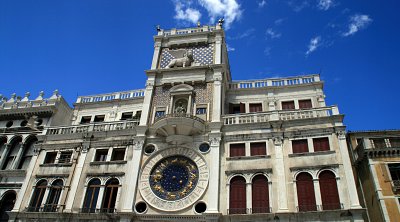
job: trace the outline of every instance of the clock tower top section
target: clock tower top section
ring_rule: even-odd
[[[176,71],[180,72],[184,70],[191,71],[189,70],[210,69],[217,69],[224,73],[224,79],[229,82],[231,80],[229,68],[229,62],[227,53],[227,49],[225,41],[225,34],[223,28],[223,21],[221,20],[214,26],[205,25],[201,26],[199,23],[197,27],[189,28],[165,30],[157,26],[157,35],[154,36],[154,52],[151,67],[151,69],[147,71],[148,74],[156,72],[159,73],[171,73],[171,71]]]

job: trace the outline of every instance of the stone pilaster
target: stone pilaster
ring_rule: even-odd
[[[289,211],[288,207],[287,194],[287,189],[286,178],[284,162],[283,151],[283,138],[279,136],[273,137],[275,150],[275,164],[273,170],[274,173],[277,180],[277,190],[278,204],[278,208],[277,212],[287,212]]]
[[[210,161],[209,166],[210,172],[208,194],[208,200],[207,213],[217,213],[219,209],[219,200],[220,192],[219,194],[220,173],[219,175],[220,169],[219,170],[220,162],[220,152],[221,136],[222,135],[219,134],[215,135],[211,135],[209,139],[210,147]]]

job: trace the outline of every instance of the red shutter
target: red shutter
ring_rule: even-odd
[[[314,189],[313,180],[311,175],[307,173],[301,173],[297,176],[296,180],[298,203],[298,210],[301,211],[315,211],[317,210],[316,205],[315,194]]]
[[[262,112],[262,104],[260,103],[256,103],[258,104],[249,104],[249,111],[252,112]]]
[[[299,100],[299,108],[302,109],[308,109],[312,108],[312,104],[311,100]]]
[[[250,146],[251,156],[264,155],[266,155],[266,144],[265,142],[262,142],[258,143],[250,143]]]
[[[314,149],[315,152],[322,151],[326,151],[330,150],[329,141],[330,140],[326,137],[322,138],[315,138],[313,139]]]
[[[252,183],[252,213],[268,213],[270,212],[269,203],[269,198],[268,181],[266,177],[262,175],[257,175],[259,176],[254,177]]]
[[[304,153],[309,151],[308,148],[308,144],[307,139],[302,139],[304,140],[293,140],[292,143],[292,147],[293,153]]]
[[[240,113],[245,113],[245,104],[241,103],[240,104]]]
[[[285,101],[287,102],[282,102],[282,110],[294,110],[295,108],[294,101]]]
[[[231,103],[229,103],[229,114],[234,114],[233,108],[233,104]]]
[[[230,144],[230,157],[245,156],[245,144],[243,143],[239,143],[241,144]]]
[[[246,182],[244,178],[239,176],[232,178],[230,183],[229,214],[246,214]]]
[[[340,203],[338,192],[337,184],[335,176],[332,172],[328,171],[324,171],[320,173],[319,178],[320,190],[321,194],[322,204],[323,210],[330,210],[339,209],[341,208]]]

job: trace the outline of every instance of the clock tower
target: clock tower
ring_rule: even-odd
[[[147,129],[143,133],[144,140],[140,171],[138,177],[138,187],[135,202],[136,213],[159,214],[166,213],[192,215],[203,213],[218,213],[219,200],[220,164],[221,116],[224,111],[223,103],[225,87],[230,80],[229,65],[222,22],[214,26],[206,26],[179,30],[173,29],[168,31],[160,29],[155,37],[154,52],[151,69],[146,71],[147,77],[146,89],[140,126]]]

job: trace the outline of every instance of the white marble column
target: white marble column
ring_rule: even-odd
[[[133,145],[128,149],[132,149],[132,159],[127,161],[127,167],[128,171],[125,175],[125,183],[122,187],[121,193],[125,194],[120,197],[121,212],[133,212],[133,207],[135,203],[138,181],[143,147],[145,138],[143,137],[139,137],[133,140]]]
[[[157,69],[158,61],[159,55],[160,57],[161,45],[161,40],[156,40],[156,41],[154,45],[154,50],[152,62],[151,69]]]
[[[19,164],[22,158],[25,147],[25,146],[26,145],[21,142],[19,145],[19,149],[17,154],[14,158],[14,161],[12,166],[11,169],[18,169]]]
[[[319,208],[317,207],[317,210],[323,210],[322,205],[322,200],[320,190],[319,180],[317,179],[313,179],[314,191],[315,195],[316,205],[319,206],[321,206],[321,208]]]
[[[346,140],[345,133],[344,131],[340,131],[336,133],[338,137],[340,156],[341,155],[342,159],[344,172],[347,184],[347,188],[350,202],[350,208],[352,209],[356,209],[361,208],[358,197],[352,167],[349,155]]]
[[[34,170],[40,151],[37,144],[36,143],[34,150],[34,154],[26,170],[26,173],[24,181],[21,188],[18,193],[17,196],[16,203],[15,201],[14,207],[12,211],[15,212],[23,210],[23,209],[28,206],[21,206],[23,200],[26,195],[33,193],[31,192],[27,192],[29,183],[30,185],[30,180],[34,181],[35,179],[36,178],[32,178],[32,174],[34,171]]]
[[[219,134],[211,137],[210,138],[210,149],[211,149],[209,154],[211,158],[210,159],[209,167],[210,173],[208,191],[208,198],[207,209],[206,213],[218,213],[219,211],[219,199],[220,195],[219,190],[220,176],[219,171],[220,173],[219,165],[220,167],[220,157],[219,159],[220,153],[221,135]]]
[[[139,125],[142,126],[146,126],[149,118],[150,118],[150,114],[151,112],[150,107],[151,109],[151,103],[154,85],[154,81],[155,81],[154,77],[148,77],[148,79],[146,85],[144,96],[144,98],[142,110],[142,114],[141,116]]]
[[[253,210],[252,207],[252,185],[251,181],[249,182],[246,181],[246,207],[246,213],[251,215],[252,211],[248,210],[247,209],[249,209]]]
[[[288,207],[287,194],[287,188],[285,170],[283,154],[283,138],[281,137],[275,137],[274,139],[275,151],[275,164],[273,168],[273,171],[277,180],[277,185],[278,211],[276,212],[287,212],[289,211]]]
[[[0,161],[0,170],[3,169],[3,166],[10,150],[10,146],[12,145],[9,144],[4,144],[4,148],[5,147],[3,152],[2,153]]]
[[[222,78],[222,74],[220,73],[215,73],[214,76],[213,93],[213,106],[212,115],[212,122],[220,122],[221,120],[221,115],[222,91],[222,84],[221,82]]]

